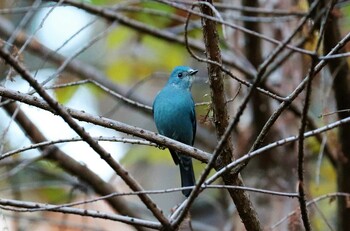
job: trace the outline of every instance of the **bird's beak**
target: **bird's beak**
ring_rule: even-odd
[[[188,72],[190,76],[191,76],[195,75],[198,71],[199,70],[195,70],[193,69],[189,71]]]

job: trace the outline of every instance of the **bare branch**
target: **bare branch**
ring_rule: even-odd
[[[160,229],[161,225],[160,223],[151,221],[144,220],[132,217],[122,216],[123,215],[110,214],[99,211],[82,209],[77,208],[65,207],[58,207],[55,205],[48,204],[46,203],[44,204],[36,202],[22,201],[7,199],[0,199],[1,209],[19,212],[34,212],[38,209],[48,211],[63,213],[70,214],[74,214],[78,215],[110,220],[118,221],[123,222],[127,224],[139,226],[155,229]]]
[[[0,156],[0,160],[4,159],[19,153],[33,149],[40,148],[47,146],[49,146],[55,144],[62,143],[75,142],[82,141],[84,140],[80,137],[75,137],[71,138],[68,138],[56,140],[47,141],[33,144],[29,146],[25,147],[24,147],[4,153]],[[149,146],[157,146],[157,145],[148,141],[136,139],[132,139],[121,137],[122,138],[114,137],[104,137],[100,136],[98,137],[92,137],[97,141],[103,141],[118,142],[130,144],[144,145]]]
[[[350,197],[350,194],[348,193],[339,192],[335,192],[333,193],[329,193],[318,197],[314,199],[307,202],[306,205],[309,206],[323,200],[328,199],[332,200],[333,199],[339,197]],[[280,220],[273,225],[271,226],[271,230],[275,229],[277,227],[285,221],[291,216],[295,214],[296,214],[297,211],[295,209],[294,211],[290,213],[285,217]]]

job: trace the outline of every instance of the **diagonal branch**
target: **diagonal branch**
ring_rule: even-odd
[[[43,88],[19,62],[11,55],[3,49],[0,49],[0,56],[22,76],[36,91],[49,105],[57,114],[61,116],[64,121],[87,143],[104,160],[109,164],[112,168],[126,183],[132,190],[137,191],[141,191],[143,190],[141,186],[135,179],[133,179],[125,169],[111,157],[110,153],[105,150],[91,137],[89,133],[85,131],[83,127],[79,126],[77,122],[73,119],[64,107],[63,107],[46,92]],[[139,195],[140,199],[143,201],[146,206],[153,214],[165,227],[169,226],[169,222],[168,220],[157,206],[148,195]]]
[[[101,195],[106,195],[111,194],[117,192],[114,188],[103,180],[97,175],[85,166],[81,164],[69,156],[61,150],[55,146],[47,146],[45,147],[39,147],[42,152],[46,153],[45,157],[49,160],[53,161],[66,171],[80,179],[92,187],[95,192]],[[18,111],[14,119],[17,123],[22,129],[33,143],[49,142],[41,132],[30,120],[24,113],[21,109],[18,110],[18,104],[12,103],[4,106],[5,111],[11,116],[17,109]],[[112,208],[119,213],[123,215],[127,215],[133,217],[139,217],[127,204],[123,199],[114,197],[110,197],[112,198],[107,198],[107,201]],[[1,158],[5,158],[2,155]]]

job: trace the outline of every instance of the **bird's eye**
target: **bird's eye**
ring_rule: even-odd
[[[183,73],[179,72],[181,73],[178,73],[178,77],[181,78],[183,77]]]

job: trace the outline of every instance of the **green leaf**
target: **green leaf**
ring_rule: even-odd
[[[64,104],[68,102],[73,96],[77,90],[79,86],[69,86],[71,87],[60,88],[54,89],[54,92],[56,99],[59,103]]]

